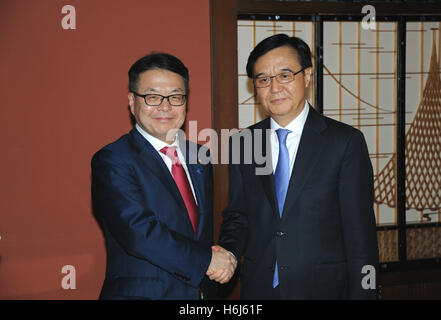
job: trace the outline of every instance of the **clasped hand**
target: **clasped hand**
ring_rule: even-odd
[[[229,281],[233,275],[237,265],[237,261],[233,255],[222,247],[216,245],[211,247],[212,251],[212,258],[208,269],[206,274],[210,279],[218,282],[223,284]]]

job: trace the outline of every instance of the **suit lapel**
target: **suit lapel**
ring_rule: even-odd
[[[183,152],[186,159],[186,163],[187,167],[196,197],[199,217],[198,229],[197,234],[197,238],[199,238],[203,228],[205,217],[205,200],[206,198],[204,184],[204,167],[198,163],[197,157],[194,153],[199,151],[198,146],[192,142],[190,145],[189,141],[185,141],[185,144],[180,142],[180,146],[185,145],[185,152]],[[190,149],[194,147],[194,150]]]
[[[266,118],[262,123],[262,126],[254,129],[263,130],[262,139],[262,148],[263,152],[265,152],[266,160],[270,162],[271,169],[271,173],[266,175],[261,175],[259,176],[262,182],[265,193],[268,199],[275,214],[280,218],[276,194],[274,178],[272,167],[271,150],[270,141],[266,135],[266,130],[270,128],[270,118]],[[254,164],[257,168],[266,166],[264,162],[263,164],[259,165],[260,164]],[[255,134],[253,134],[253,138],[255,139]],[[255,146],[254,141],[253,142],[253,146]],[[266,151],[269,150],[269,152]]]
[[[188,221],[188,227],[193,230],[185,204],[178,188],[169,170],[161,157],[154,148],[135,128],[130,132],[131,142],[135,148],[139,150],[141,160],[146,168],[159,179],[167,190],[172,194],[176,201],[182,209],[180,212],[182,213],[181,217],[186,221]]]
[[[321,133],[326,128],[326,124],[320,115],[310,106],[309,113],[305,123],[297,152],[292,174],[290,180],[283,211],[282,218],[282,222],[285,220],[298,198],[316,163],[319,159],[325,143]]]

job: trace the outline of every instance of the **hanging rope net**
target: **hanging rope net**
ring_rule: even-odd
[[[435,211],[441,210],[441,92],[440,67],[437,59],[435,42],[433,38],[433,43],[429,74],[423,92],[423,97],[419,105],[414,118],[406,135],[405,150],[406,172],[406,209],[423,210],[427,209]],[[375,179],[375,203],[388,205],[390,207],[396,207],[396,156],[395,153]]]

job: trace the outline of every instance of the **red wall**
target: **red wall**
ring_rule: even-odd
[[[0,299],[97,299],[105,271],[105,249],[103,235],[92,215],[90,192],[90,160],[94,152],[131,129],[127,104],[127,71],[134,61],[153,50],[169,52],[180,58],[189,67],[191,95],[187,120],[198,120],[198,130],[211,127],[211,108],[209,0],[131,0],[119,1],[97,0],[1,0],[0,5],[0,120],[1,172],[0,187]],[[61,26],[62,15],[61,10],[64,5],[73,5],[76,10],[76,30],[63,30]],[[76,290],[64,290],[61,286],[63,265],[73,265],[76,271]]]

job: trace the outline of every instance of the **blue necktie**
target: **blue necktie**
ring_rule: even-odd
[[[289,153],[286,144],[286,140],[288,135],[291,131],[287,129],[280,129],[276,130],[279,142],[279,152],[277,165],[275,173],[275,183],[276,193],[278,204],[280,218],[282,216],[286,195],[288,188],[290,176],[290,172]],[[279,283],[278,274],[278,265],[276,260],[273,282],[273,288],[277,287]]]

